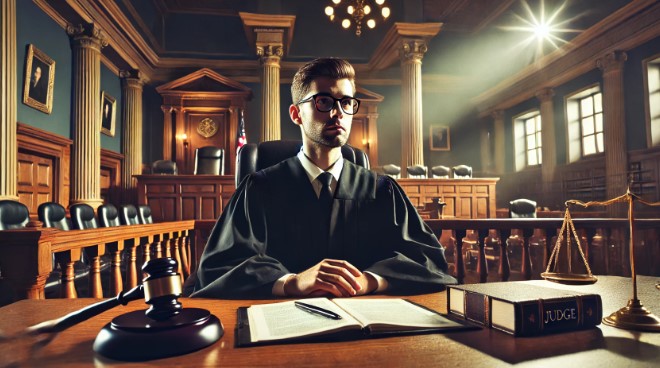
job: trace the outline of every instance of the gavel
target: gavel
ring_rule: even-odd
[[[128,361],[141,361],[185,354],[205,347],[220,339],[224,332],[222,324],[218,318],[205,309],[193,308],[183,308],[178,299],[182,294],[181,277],[176,271],[177,267],[176,261],[170,258],[159,258],[148,261],[141,269],[147,274],[142,284],[126,292],[121,292],[114,298],[99,302],[54,320],[44,322],[28,328],[23,334],[32,335],[44,333],[57,333],[117,306],[126,304],[131,301],[143,298],[150,307],[145,311],[134,311],[116,317],[99,332],[93,346],[94,351],[109,358]]]

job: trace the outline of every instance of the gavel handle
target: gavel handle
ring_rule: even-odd
[[[30,327],[25,330],[24,334],[31,335],[35,335],[43,333],[53,333],[60,332],[74,325],[104,312],[118,305],[126,305],[128,302],[144,298],[144,292],[143,285],[139,285],[125,293],[122,291],[114,298],[109,299],[93,304],[82,309],[68,314],[60,318],[43,322]]]

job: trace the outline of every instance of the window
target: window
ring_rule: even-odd
[[[541,116],[538,110],[522,114],[514,119],[514,130],[516,158],[515,156],[516,171],[520,171],[526,167],[540,165],[542,164],[542,129]]]
[[[660,58],[656,57],[655,59],[645,62],[646,66],[646,83],[648,98],[646,102],[647,118],[647,127],[650,137],[649,146],[655,146],[660,145]]]
[[[569,152],[569,162],[574,162],[583,157],[604,152],[603,120],[602,97],[599,86],[594,86],[578,93],[572,95],[568,97],[566,103],[568,124]]]

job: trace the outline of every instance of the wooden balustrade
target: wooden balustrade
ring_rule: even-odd
[[[80,260],[83,252],[91,259],[89,276],[90,283],[89,292],[91,297],[103,298],[99,265],[99,257],[104,254],[110,255],[110,282],[108,294],[115,295],[124,288],[128,289],[138,285],[138,278],[141,274],[139,267],[150,258],[170,256],[178,261],[180,274],[185,277],[190,274],[190,259],[197,257],[190,249],[190,238],[194,232],[194,220],[188,220],[141,225],[134,225],[82,230],[61,231],[57,229],[41,227],[41,222],[31,222],[23,229],[0,231],[0,267],[3,276],[15,289],[17,299],[45,299],[45,283],[53,269],[53,255],[62,270],[62,296],[69,298],[77,297],[74,281],[74,263]],[[126,253],[125,278],[121,274],[122,261],[121,256],[122,251]]]
[[[45,282],[52,270],[54,257],[62,271],[62,296],[75,298],[73,266],[84,252],[93,259],[102,254],[110,255],[111,265],[109,295],[114,295],[124,288],[128,289],[138,284],[141,274],[138,267],[151,257],[172,256],[180,263],[179,271],[184,278],[195,272],[203,249],[216,220],[186,220],[143,225],[136,225],[84,230],[61,231],[56,229],[40,227],[40,223],[30,223],[26,229],[0,231],[0,267],[3,277],[15,288],[18,298],[43,299]],[[452,273],[461,283],[536,278],[545,269],[563,219],[559,218],[544,218],[528,219],[492,218],[488,219],[426,219],[425,221],[445,246],[447,258],[452,265]],[[582,218],[573,220],[578,232],[593,274],[630,276],[628,244],[628,219]],[[652,261],[660,259],[660,219],[636,219],[635,223],[636,233],[636,268],[638,274],[660,276],[660,264]],[[98,267],[92,264],[89,278],[91,296],[102,297]],[[581,260],[576,248],[572,247],[572,267],[575,272],[585,272],[580,267]],[[125,277],[121,273],[121,263],[125,263]],[[565,261],[564,255],[560,255],[560,263]],[[498,273],[489,275],[490,268]],[[121,251],[125,254],[122,262]]]
[[[563,218],[524,218],[518,219],[498,218],[496,219],[430,219],[424,220],[445,246],[447,258],[453,265],[453,274],[461,283],[499,281],[508,281],[513,274],[519,279],[540,278],[539,274],[545,270],[556,241],[557,233],[561,229]],[[573,219],[584,252],[593,274],[630,276],[629,250],[629,224],[627,219],[595,218]],[[636,269],[638,274],[660,275],[660,266],[652,260],[660,260],[660,248],[659,239],[660,219],[635,219],[635,239]],[[576,273],[587,273],[574,243],[571,249],[571,270]],[[566,272],[568,266],[565,253],[567,248],[564,242],[559,259],[560,271]],[[489,277],[490,268],[497,268],[497,277]],[[472,238],[474,244],[465,249],[471,233],[475,234]]]

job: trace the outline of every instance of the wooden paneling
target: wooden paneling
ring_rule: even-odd
[[[396,179],[415,206],[422,206],[426,203],[431,203],[433,198],[440,198],[446,205],[442,216],[461,218],[496,218],[496,184],[499,178],[473,178],[471,179]]]
[[[54,196],[53,177],[54,158],[37,154],[29,154],[22,152],[18,152],[18,191],[19,201],[28,206],[29,212],[35,214],[40,203],[51,201]]]
[[[133,199],[126,200],[122,198],[121,181],[121,169],[124,156],[118,153],[104,149],[101,149],[100,187],[101,191],[101,196],[106,204],[108,203],[116,205],[133,202]]]
[[[218,218],[235,190],[234,176],[230,175],[219,176],[211,175],[141,175],[136,177],[138,181],[138,204],[148,204],[152,210],[152,215],[155,222],[197,219],[203,219],[214,220]]]

